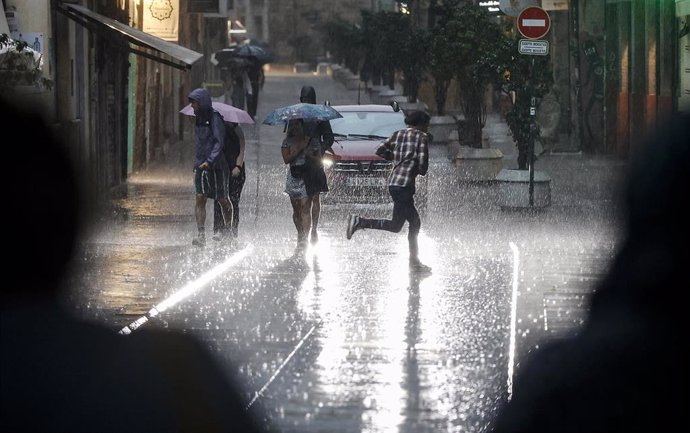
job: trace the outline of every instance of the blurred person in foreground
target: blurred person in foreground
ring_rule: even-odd
[[[391,220],[385,219],[374,219],[364,218],[357,215],[349,215],[346,232],[347,239],[351,239],[352,235],[358,230],[367,229],[383,230],[397,233],[401,231],[405,221],[409,223],[408,233],[409,253],[409,270],[424,272],[430,272],[431,268],[419,260],[418,237],[421,226],[421,220],[414,202],[415,186],[417,175],[427,175],[429,156],[429,148],[430,138],[428,132],[430,117],[428,113],[419,110],[410,112],[405,119],[406,127],[393,133],[389,138],[385,140],[377,150],[376,154],[389,161],[393,161],[393,167],[388,179],[388,189],[393,201],[393,215]]]
[[[526,432],[623,432],[690,431],[690,423],[686,415],[687,371],[684,353],[688,329],[687,314],[688,267],[690,263],[690,213],[687,202],[690,179],[690,115],[675,116],[640,148],[633,148],[623,196],[624,239],[607,274],[595,289],[584,326],[573,336],[544,345],[525,361],[517,373],[512,398],[499,413],[491,428],[493,433]]]
[[[87,216],[85,186],[88,179],[80,179],[63,144],[54,137],[42,118],[0,100],[0,124],[3,130],[21,131],[21,144],[4,146],[5,157],[12,162],[3,173],[6,183],[18,186],[25,198],[13,210],[13,220],[22,236],[6,255],[4,282],[0,291],[0,432],[259,432],[259,410],[248,413],[238,383],[194,337],[166,330],[142,329],[126,336],[106,327],[80,319],[70,313],[62,295],[67,276],[77,270],[72,258]]]

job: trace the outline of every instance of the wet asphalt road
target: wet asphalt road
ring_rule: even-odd
[[[504,212],[495,203],[495,184],[459,184],[444,146],[432,146],[428,204],[422,215],[421,256],[434,269],[430,275],[410,274],[407,268],[406,226],[400,234],[371,231],[357,232],[349,242],[345,237],[345,220],[350,211],[373,216],[390,216],[391,206],[326,205],[322,210],[319,242],[303,252],[295,251],[296,237],[289,200],[282,192],[285,173],[279,148],[283,128],[276,126],[246,126],[248,173],[240,209],[240,237],[232,246],[210,242],[204,250],[190,245],[195,232],[193,187],[191,173],[191,140],[163,167],[131,175],[126,197],[113,203],[113,213],[93,224],[79,254],[68,302],[77,314],[118,330],[140,326],[172,327],[198,336],[245,384],[247,401],[265,408],[272,423],[283,431],[381,432],[484,431],[500,402],[511,392],[511,379],[526,354],[545,340],[576,331],[586,311],[587,299],[616,249],[616,228],[612,221],[612,185],[621,165],[576,155],[546,155],[537,162],[553,176],[552,206],[543,213]],[[349,91],[327,76],[269,73],[257,116],[260,120],[274,107],[295,103],[302,84],[315,85],[318,100],[329,99],[333,105],[357,102],[357,91]],[[513,146],[497,140],[506,154],[504,166],[514,164]],[[192,285],[210,273],[217,272],[208,282]]]

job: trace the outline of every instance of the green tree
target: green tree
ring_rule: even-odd
[[[399,55],[397,61],[397,65],[403,75],[403,94],[407,97],[409,102],[416,102],[418,98],[418,92],[422,82],[425,68],[424,57],[428,49],[429,33],[424,29],[414,26],[408,17],[408,28],[399,36]]]
[[[457,18],[458,1],[449,1],[436,6],[437,20],[429,31],[429,37],[427,42],[426,61],[426,69],[432,78],[437,115],[442,116],[446,114],[446,105],[448,90],[452,81],[456,74],[457,60],[462,53],[462,47],[459,41],[459,34],[462,30],[462,24]]]
[[[324,43],[326,48],[333,56],[335,63],[343,65],[354,72],[359,70],[361,60],[364,54],[363,33],[360,26],[350,23],[340,18],[336,18],[326,22],[319,28],[324,37]]]

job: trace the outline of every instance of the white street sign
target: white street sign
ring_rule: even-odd
[[[549,51],[549,45],[548,41],[542,40],[537,40],[521,39],[519,42],[519,53],[527,55],[547,55]]]

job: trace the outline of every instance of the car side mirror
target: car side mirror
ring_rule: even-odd
[[[324,103],[324,105],[329,106],[331,105],[329,100],[325,100]]]
[[[390,104],[395,112],[399,112],[401,109],[400,104],[396,101],[391,101],[391,103]]]

